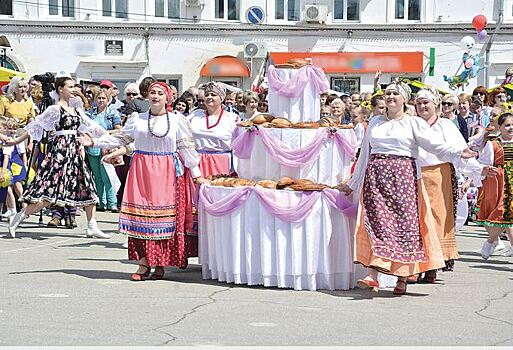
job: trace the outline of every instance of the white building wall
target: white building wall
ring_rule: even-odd
[[[185,19],[174,21],[164,18],[155,19],[155,1],[128,0],[129,19],[102,16],[101,0],[76,0],[75,19],[48,15],[48,0],[39,0],[39,7],[33,5],[35,0],[29,0],[25,6],[21,0],[15,2],[13,19],[8,16],[0,16],[0,22],[12,46],[9,56],[30,74],[67,69],[86,81],[107,78],[115,80],[135,80],[144,74],[150,73],[158,78],[176,78],[183,88],[205,81],[199,75],[200,70],[209,59],[219,55],[230,55],[242,58],[245,42],[266,42],[268,52],[330,52],[423,51],[424,57],[424,73],[408,75],[414,77],[421,76],[426,83],[448,89],[442,75],[454,75],[461,66],[462,51],[458,43],[464,35],[475,35],[469,23],[475,14],[485,14],[493,26],[499,4],[498,0],[423,0],[422,23],[396,22],[393,18],[395,1],[383,0],[361,0],[360,5],[360,23],[331,23],[314,25],[301,22],[295,24],[274,19],[274,0],[241,0],[240,13],[241,22],[232,23],[214,18],[214,0],[208,0],[203,7],[187,7],[182,0],[181,14]],[[488,81],[485,81],[484,72],[467,87],[466,92],[480,84],[497,85],[503,80],[505,68],[513,64],[513,37],[511,24],[505,33],[497,36],[492,47]],[[268,10],[265,26],[251,26],[243,22],[247,7],[256,5]],[[104,53],[104,40],[123,40],[123,56],[109,56]],[[340,74],[329,77],[360,77],[361,90],[373,90],[373,74]],[[240,79],[241,87],[249,88],[264,60],[255,58],[252,63],[252,77]],[[435,77],[427,76],[430,47],[436,48]],[[513,0],[505,0],[505,21],[513,20]],[[59,31],[48,29],[57,23],[80,24],[80,29],[68,28]],[[331,15],[333,0],[304,1],[302,5],[314,3],[328,6]],[[406,74],[386,73],[381,80],[384,84],[395,76]],[[228,25],[234,30],[212,30],[218,23],[220,27]],[[425,24],[427,29],[414,31],[407,30]],[[283,29],[269,30],[269,26],[286,25]],[[482,51],[484,45],[477,43],[474,53]],[[172,29],[188,23],[181,32]],[[434,31],[430,29],[440,24],[444,28]],[[148,42],[145,38],[144,27],[148,28]],[[197,15],[196,23],[186,20]],[[339,30],[323,31],[326,27]],[[377,26],[381,27],[380,31],[372,31]],[[126,24],[126,28],[120,28],[119,24]],[[159,27],[168,22],[169,26]],[[454,27],[446,25],[453,22]],[[389,30],[391,23],[395,25]]]

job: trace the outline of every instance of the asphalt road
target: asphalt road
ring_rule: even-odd
[[[110,240],[84,238],[85,214],[78,218],[81,227],[75,230],[38,228],[35,217],[23,224],[16,239],[7,238],[5,220],[0,228],[0,346],[29,345],[117,345],[121,346],[182,345],[506,345],[513,345],[513,258],[493,256],[486,262],[478,254],[485,235],[481,228],[467,227],[457,236],[462,259],[456,263],[455,273],[440,273],[438,283],[431,285],[409,285],[407,296],[395,297],[389,288],[376,293],[357,290],[345,291],[299,291],[219,283],[201,278],[201,268],[193,258],[187,270],[167,269],[164,281],[131,282],[128,277],[137,267],[127,260],[127,251],[122,247],[125,237],[115,234],[117,216],[109,213],[99,213],[100,228],[113,234]]]

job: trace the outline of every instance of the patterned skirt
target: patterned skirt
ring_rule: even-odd
[[[498,174],[493,177],[487,177],[483,182],[483,186],[479,189],[478,204],[478,219],[476,223],[481,225],[493,227],[513,227],[513,167],[509,162],[504,165],[502,164],[497,165],[498,169]]]
[[[120,213],[119,226],[119,232],[129,236],[129,259],[136,260],[146,257],[149,266],[175,266],[181,268],[187,268],[187,258],[198,255],[198,246],[197,233],[185,229],[192,226],[191,218],[185,213],[190,212],[191,204],[186,193],[186,182],[183,176],[176,177],[175,162],[175,156],[171,154],[152,154],[139,152],[134,154],[128,175]]]
[[[453,271],[454,260],[459,258],[455,233],[456,208],[458,201],[458,187],[454,167],[449,163],[444,163],[439,165],[422,167],[422,179],[428,194],[431,211],[433,215],[435,227],[446,263],[445,271]]]
[[[81,146],[76,139],[75,135],[62,135],[55,138],[33,180],[20,199],[20,201],[32,203],[39,202],[44,200],[58,206],[85,206],[97,203],[98,199],[94,180],[91,172],[81,154]]]
[[[368,267],[374,268],[384,273],[400,276],[406,276],[445,266],[439,241],[434,230],[427,227],[432,225],[432,217],[425,200],[427,196],[423,184],[418,182],[416,178],[417,172],[415,160],[408,157],[378,154],[372,154],[367,167],[363,188],[362,201],[356,235],[356,261]]]

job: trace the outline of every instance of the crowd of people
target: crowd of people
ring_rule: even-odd
[[[163,279],[166,266],[187,267],[187,259],[198,254],[196,191],[212,175],[237,173],[230,143],[238,121],[249,120],[269,111],[266,93],[237,91],[223,83],[211,82],[179,92],[177,88],[148,77],[125,84],[121,101],[119,86],[108,80],[84,86],[75,82],[68,72],[60,71],[53,80],[48,75],[11,79],[0,99],[0,131],[2,168],[0,172],[0,203],[3,217],[9,221],[9,235],[14,238],[18,227],[26,218],[46,208],[51,217],[47,226],[75,228],[79,208],[84,207],[87,219],[86,237],[111,238],[95,222],[96,211],[119,213],[119,232],[127,236],[128,257],[139,265],[131,280]],[[440,270],[453,271],[455,259],[459,258],[456,240],[458,205],[470,186],[480,187],[478,222],[485,226],[489,236],[480,250],[484,260],[504,246],[500,237],[512,238],[513,216],[511,198],[513,148],[513,118],[506,91],[501,86],[490,93],[483,87],[477,87],[472,94],[442,95],[435,89],[425,88],[414,94],[405,82],[396,81],[381,89],[377,73],[375,92],[322,93],[319,119],[334,124],[352,124],[356,136],[358,152],[353,165],[351,178],[337,187],[360,202],[359,217],[355,237],[356,252],[353,260],[368,268],[368,276],[358,281],[359,288],[379,288],[377,272],[399,276],[394,294],[406,294],[407,283],[419,282],[434,283]],[[120,184],[119,190],[113,183],[112,164]],[[503,254],[513,256],[512,247]]]

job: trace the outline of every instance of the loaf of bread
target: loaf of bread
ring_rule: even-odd
[[[271,122],[272,127],[277,128],[289,128],[293,125],[292,124],[288,119],[279,117],[280,118],[274,118]]]
[[[246,121],[242,121],[237,123],[237,126],[242,127],[250,127],[254,125],[255,124],[251,121],[247,120]]]
[[[293,184],[295,180],[289,177],[283,177],[278,181],[276,189],[282,189],[288,186]]]
[[[295,183],[287,187],[297,191],[320,191],[330,186],[323,184],[317,184],[313,183],[309,184],[301,184]]]
[[[276,189],[277,185],[277,182],[270,180],[261,180],[256,183],[262,187],[272,189]]]
[[[274,118],[275,117],[269,114],[260,114],[251,119],[254,125],[259,125],[264,123],[273,121]]]
[[[316,129],[320,127],[321,126],[320,123],[316,122],[297,122],[299,123],[295,123],[291,126],[294,128],[303,129]]]

